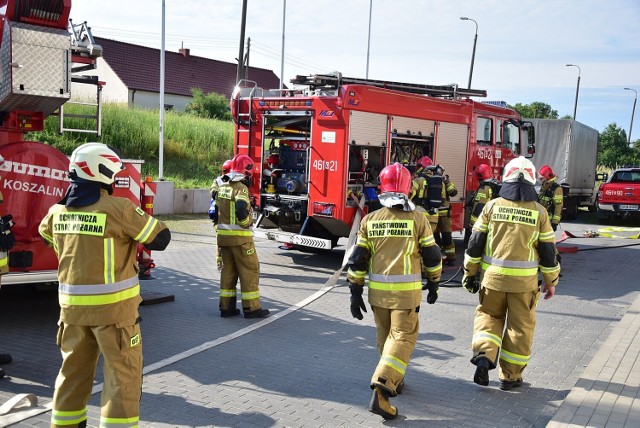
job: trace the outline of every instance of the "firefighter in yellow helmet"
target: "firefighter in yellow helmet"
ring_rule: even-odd
[[[563,205],[563,191],[561,185],[557,182],[557,178],[550,166],[545,165],[540,168],[538,175],[542,183],[542,185],[538,194],[538,202],[547,209],[553,230],[555,231],[561,220]]]
[[[530,161],[521,156],[508,163],[505,167],[500,197],[487,203],[473,227],[473,231],[465,254],[463,284],[470,293],[477,293],[480,289],[479,304],[476,309],[472,346],[473,354],[471,361],[476,367],[474,382],[483,386],[489,385],[489,370],[496,368],[499,359],[499,371],[500,389],[509,390],[522,385],[522,374],[530,359],[536,316],[535,312],[540,292],[538,282],[538,271],[542,272],[544,300],[553,297],[559,279],[560,267],[555,258],[555,238],[546,210],[537,202],[535,168]]]
[[[221,253],[222,265],[220,280],[220,291],[219,310],[223,318],[239,315],[241,311],[236,307],[237,297],[237,282],[240,281],[242,306],[245,318],[263,318],[269,316],[269,310],[262,308],[260,303],[259,284],[259,260],[256,252],[251,229],[253,218],[251,203],[248,188],[242,181],[250,180],[254,163],[249,156],[242,154],[234,157],[231,172],[227,174],[228,180],[218,187],[217,196],[215,200],[216,210],[214,221],[216,225],[218,247]]]
[[[12,215],[6,215],[1,217],[0,218],[0,275],[2,275],[9,272],[8,256],[8,252],[15,244],[16,240],[14,235],[11,230],[14,224]],[[10,363],[12,360],[11,354],[0,354],[0,365]],[[0,378],[4,378],[5,374],[4,369],[0,368]],[[0,166],[4,165],[4,158],[0,155]],[[3,196],[0,191],[0,203],[3,203]]]
[[[379,175],[381,193],[379,197],[382,208],[366,215],[362,220],[355,246],[348,262],[348,280],[351,293],[351,312],[353,317],[362,320],[366,307],[362,296],[365,283],[365,277],[368,273],[368,299],[371,304],[377,329],[376,343],[381,356],[371,380],[373,392],[369,410],[388,420],[397,417],[397,408],[389,403],[389,397],[394,397],[401,392],[404,382],[404,376],[418,336],[418,314],[422,298],[422,289],[428,289],[427,303],[432,304],[436,302],[442,266],[440,251],[436,244],[426,217],[417,211],[408,197],[411,185],[411,173],[398,162],[384,168]],[[423,263],[428,274],[427,284],[422,287],[421,274]]]
[[[150,216],[128,199],[111,196],[115,176],[123,167],[120,157],[105,144],[87,142],[73,151],[70,161],[70,185],[66,195],[58,204],[53,205],[39,225],[39,233],[54,249],[58,258],[59,303],[61,308],[57,342],[62,354],[63,360],[55,385],[51,422],[52,427],[85,427],[87,423],[87,403],[91,394],[96,367],[100,353],[104,356],[104,385],[101,401],[102,405],[100,426],[138,426],[142,381],[142,346],[139,322],[138,306],[141,300],[135,256],[138,242],[151,250],[164,250],[172,238],[169,229],[160,221]]]

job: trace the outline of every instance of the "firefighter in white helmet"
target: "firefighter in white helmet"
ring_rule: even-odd
[[[39,233],[54,249],[58,258],[59,303],[61,308],[57,340],[63,359],[55,386],[51,422],[51,427],[87,427],[87,403],[91,395],[94,376],[100,352],[105,360],[105,387],[102,393],[101,426],[138,426],[142,380],[142,352],[138,308],[141,298],[135,257],[138,243],[151,250],[164,250],[171,240],[170,230],[160,221],[150,216],[128,199],[111,196],[115,176],[123,167],[120,157],[104,143],[86,143],[77,148],[71,155],[69,176],[71,183],[65,197],[51,208],[40,224]]]
[[[0,275],[2,275],[9,272],[8,256],[8,252],[15,244],[16,240],[14,235],[11,230],[14,224],[12,215],[6,215],[1,217],[0,218]],[[0,354],[0,365],[10,363],[12,360],[11,354]],[[4,369],[0,368],[0,378],[4,378],[5,374]],[[4,165],[4,159],[0,154],[0,166]],[[3,203],[3,196],[0,191],[0,203]]]
[[[249,156],[241,154],[234,157],[231,172],[227,174],[228,180],[218,187],[216,201],[216,215],[214,219],[216,226],[218,247],[221,253],[222,263],[220,278],[220,296],[219,305],[220,313],[223,318],[239,315],[241,311],[236,307],[237,297],[237,282],[240,281],[242,306],[245,318],[263,318],[269,316],[269,310],[262,308],[260,303],[259,284],[259,260],[256,252],[251,229],[253,218],[251,202],[247,186],[242,182],[251,179],[254,162]]]
[[[465,254],[463,284],[469,292],[476,293],[480,290],[479,303],[476,309],[472,346],[473,354],[471,361],[476,367],[474,382],[483,386],[489,385],[489,370],[496,368],[499,359],[499,371],[500,389],[507,390],[523,385],[522,374],[530,359],[536,316],[535,312],[540,292],[538,282],[538,271],[542,272],[544,300],[553,297],[559,279],[560,267],[555,258],[555,238],[546,209],[537,202],[535,166],[528,160],[520,155],[505,166],[499,198],[489,201],[474,224],[472,234]]]
[[[418,314],[422,298],[422,289],[428,289],[427,303],[432,304],[436,302],[442,266],[441,256],[426,217],[416,210],[409,198],[411,186],[411,173],[398,162],[384,168],[379,175],[381,193],[379,197],[382,208],[366,215],[362,220],[356,243],[348,263],[348,280],[351,293],[351,313],[354,318],[363,319],[362,310],[367,311],[362,295],[365,283],[365,277],[368,273],[368,300],[372,307],[377,330],[376,343],[381,356],[370,383],[373,393],[369,410],[389,420],[397,417],[397,408],[389,403],[389,398],[400,393],[404,384],[404,376],[418,336]],[[423,288],[421,274],[423,263],[428,276],[427,283]]]

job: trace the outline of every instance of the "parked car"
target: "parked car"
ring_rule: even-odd
[[[640,219],[640,167],[626,167],[615,170],[610,177],[603,177],[605,181],[599,188],[597,196],[597,209],[598,219],[600,223],[608,223],[615,218],[632,218]]]

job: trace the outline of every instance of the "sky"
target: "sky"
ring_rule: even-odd
[[[579,77],[576,120],[602,132],[611,122],[629,132],[636,93],[624,87],[640,90],[640,0],[271,0],[248,0],[245,39],[250,38],[249,62],[251,66],[269,69],[280,77],[284,45],[284,84],[296,76],[339,71],[343,76],[435,85],[457,84],[461,87],[468,86],[476,23],[459,17],[467,17],[477,22],[477,38],[471,88],[487,90],[487,101],[505,101],[509,104],[540,102],[547,103],[562,116],[573,114]],[[72,0],[71,18],[77,23],[87,21],[94,36],[158,48],[161,44],[163,2],[165,14],[165,48],[168,52],[189,47],[191,55],[235,63],[239,53],[243,0]],[[640,111],[635,111],[631,141],[640,140]]]

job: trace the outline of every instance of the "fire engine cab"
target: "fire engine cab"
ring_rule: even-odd
[[[479,185],[472,171],[480,164],[489,164],[496,178],[500,178],[504,166],[513,158],[522,155],[532,156],[535,150],[532,124],[523,122],[517,112],[504,107],[477,102],[469,97],[486,97],[486,91],[460,88],[456,85],[439,86],[350,78],[335,74],[299,76],[292,80],[293,89],[265,90],[250,81],[241,81],[232,96],[230,105],[235,124],[234,154],[248,154],[255,162],[249,187],[258,217],[254,229],[256,235],[302,247],[330,249],[337,244],[339,237],[348,237],[360,200],[364,197],[364,213],[381,207],[377,198],[378,174],[388,164],[398,162],[413,168],[421,156],[428,156],[441,167],[458,189],[458,196],[451,201],[453,230],[458,232],[464,228],[466,200]]]

